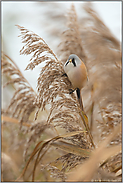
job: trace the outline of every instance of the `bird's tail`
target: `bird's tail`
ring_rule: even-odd
[[[80,106],[83,112],[83,104],[81,94],[79,87],[78,89],[77,87],[76,91],[79,103],[80,103]]]

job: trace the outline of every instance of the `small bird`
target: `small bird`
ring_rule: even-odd
[[[84,63],[77,55],[73,54],[71,54],[65,64],[64,67],[65,74],[62,75],[66,75],[72,84],[72,85],[74,89],[73,91],[72,88],[70,94],[74,92],[76,90],[77,95],[80,105],[83,111],[83,107],[81,94],[81,90],[85,85],[88,79],[87,71],[86,67]]]

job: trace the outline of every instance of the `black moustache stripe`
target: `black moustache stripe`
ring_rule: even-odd
[[[76,66],[75,59],[73,57],[72,62],[75,68]]]

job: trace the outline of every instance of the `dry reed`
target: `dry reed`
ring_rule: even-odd
[[[20,71],[18,67],[7,55],[2,53],[2,61],[1,59],[2,65],[2,70],[3,74],[4,74],[11,78],[10,79],[4,86],[5,87],[6,85],[13,84],[15,85],[16,90],[6,111],[6,113],[11,113],[12,116],[19,119],[22,124],[23,121],[26,122],[29,120],[30,114],[34,111],[36,106],[35,105],[33,102],[35,98],[36,94],[34,90],[32,88],[28,82],[24,77]]]

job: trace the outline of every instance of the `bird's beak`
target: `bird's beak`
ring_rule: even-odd
[[[72,59],[69,59],[69,62],[72,62]]]

